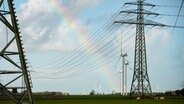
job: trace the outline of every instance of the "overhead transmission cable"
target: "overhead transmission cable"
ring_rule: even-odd
[[[85,52],[82,50],[84,49],[80,49],[78,53],[76,54],[74,55],[76,56],[71,55],[73,56],[69,57],[65,63],[62,63],[62,66],[65,66],[71,63],[74,63],[75,60],[80,60],[82,56],[83,57],[85,56],[81,53]],[[90,53],[88,52],[94,47],[90,47],[93,45],[91,44],[86,45],[88,46],[84,46],[85,49],[89,49],[87,50],[86,51],[84,54]],[[101,34],[100,33],[100,37],[101,37],[102,37],[102,38],[98,38],[100,39],[97,41],[96,39],[94,42],[94,43],[99,43],[99,40],[101,39],[104,38],[104,37],[101,36],[105,36],[102,34],[104,34],[109,31],[106,31],[104,32]],[[109,30],[112,26],[111,24],[108,28]],[[113,27],[113,28],[114,28],[115,27]],[[92,42],[91,41],[91,43],[92,43]],[[95,46],[96,46],[96,45],[95,44]],[[95,42],[95,41],[96,41],[96,42]]]
[[[89,38],[91,39],[95,38],[96,39],[99,33],[101,33],[106,27],[107,26],[112,22],[109,22],[110,21],[113,21],[118,14],[116,13],[114,13],[114,14],[108,21],[108,22],[107,22],[103,25],[96,31],[92,34],[91,34]],[[54,62],[49,63],[46,65],[38,66],[37,68],[47,67],[48,66],[52,64],[54,64],[60,60],[60,59],[64,59],[64,58],[68,60],[68,58],[75,56],[74,52],[73,54],[68,55],[66,56],[60,57],[53,61]],[[82,49],[82,47],[84,47],[89,46],[90,42],[89,44],[89,40],[85,40],[83,44],[82,45],[84,46],[81,46],[77,47],[73,50]],[[117,11],[119,12],[123,7],[122,7]],[[68,56],[70,57],[67,57]]]
[[[126,42],[126,41],[132,39],[130,38],[124,41],[123,42],[123,43]],[[150,29],[148,30],[147,31],[146,33],[147,33],[152,29]],[[149,34],[149,38],[153,35],[152,33],[150,36]],[[134,34],[130,37],[135,36],[135,34]],[[112,50],[110,51],[109,52],[109,53],[113,51]],[[90,69],[88,66],[87,69]],[[133,44],[129,44],[129,46],[131,45]],[[157,30],[157,32],[158,32],[158,31]],[[119,46],[118,45],[118,47],[119,47]],[[117,48],[117,47],[116,46],[116,48]],[[114,50],[115,50],[115,49],[114,48]],[[108,53],[107,52],[107,54],[108,54]],[[85,67],[86,67],[86,66],[85,65]],[[90,65],[90,67],[91,67],[91,66]],[[93,67],[92,66],[92,68],[93,68]]]
[[[111,60],[114,60],[114,57],[109,58],[111,59],[106,60],[102,60],[99,64],[91,66],[90,65],[88,66],[84,66],[88,69],[86,70],[76,70],[78,71],[74,70],[73,72],[68,72],[71,73],[75,73],[75,72],[79,73],[83,75],[88,73],[89,72],[94,70],[95,69],[100,68],[100,67],[109,63],[113,61]],[[47,73],[47,77],[43,77],[46,78],[53,79],[62,78],[68,74],[66,73],[62,73],[58,72],[59,76],[55,75],[51,75],[53,74],[49,75]],[[150,34],[148,38],[149,40],[152,35],[153,37],[153,32],[151,35]],[[151,32],[151,30],[152,29],[147,30],[146,34],[147,32],[147,35],[150,30]],[[112,54],[113,57],[115,54]],[[119,47],[118,45],[116,48]],[[126,50],[128,51],[131,49]],[[68,77],[70,75],[69,73]],[[128,44],[131,45],[133,44]]]
[[[93,56],[92,62],[93,61],[95,61],[96,57],[99,55],[98,52],[103,49],[108,45],[114,41],[117,37],[115,37],[108,42],[102,47],[95,51],[95,53],[98,53],[94,55],[96,56]],[[71,71],[71,69],[81,65],[83,63],[77,63],[77,64],[69,68]],[[86,58],[82,59],[82,60],[86,61],[88,58]],[[113,51],[114,49],[113,47],[113,49],[109,51],[109,53]],[[108,52],[106,49],[105,52]],[[119,36],[118,35],[118,37],[119,37]],[[106,55],[105,54],[105,56],[106,56]],[[68,69],[67,68],[67,70],[68,70]]]
[[[184,0],[182,0],[181,5],[179,9],[177,17],[173,28],[172,33],[172,35],[174,31],[177,23],[178,21],[179,16],[183,5]]]
[[[69,61],[69,62],[63,65],[62,63],[62,66],[66,66],[67,64],[71,64],[72,61],[73,61],[74,64],[75,58],[72,57],[72,60]],[[90,53],[88,52],[92,50],[92,48],[89,48],[86,53]],[[103,41],[108,38],[102,39],[103,38],[105,37],[102,37],[101,39],[100,37],[101,41],[104,40]],[[77,57],[76,55],[76,59],[78,57],[81,57],[81,55],[80,53]],[[94,48],[93,46],[93,49],[95,49],[97,45],[96,44]],[[82,59],[80,58],[76,60]],[[105,33],[106,32],[102,33],[105,34]],[[97,41],[96,43],[98,43]],[[106,37],[107,37],[107,36],[106,35]],[[61,66],[60,65],[60,67],[61,67]]]
[[[109,51],[110,54],[112,52],[112,50]],[[88,69],[88,66],[85,67]],[[57,73],[61,73],[61,72],[57,72]],[[79,68],[79,69],[82,69],[82,68]],[[119,46],[118,46],[119,47]],[[116,48],[117,48],[117,47]],[[113,49],[114,50],[114,49]],[[105,61],[105,60],[104,60]],[[102,61],[103,62],[103,61]],[[62,72],[63,73],[63,72]]]
[[[76,60],[75,62],[74,59],[72,64],[74,64],[75,64]],[[88,49],[88,53],[89,53],[91,49]],[[99,47],[93,47],[93,49],[97,48]],[[104,40],[103,38],[103,41],[107,39],[106,37]],[[71,63],[72,62],[68,63],[66,64],[71,64]],[[59,67],[57,68],[59,68],[63,67],[61,66]],[[81,59],[83,57],[79,58]],[[81,61],[81,60],[77,59],[80,61]],[[95,46],[97,46],[96,44]],[[102,40],[102,39],[101,38],[101,40]],[[101,43],[100,42],[100,44],[101,44]],[[78,61],[77,62],[78,64]]]
[[[60,65],[59,65],[55,68],[54,69],[59,69],[63,67],[63,68],[70,65],[79,64],[79,62],[82,63],[80,62],[84,60],[82,60],[83,58],[88,59],[83,55],[88,55],[90,51],[91,53],[92,49],[95,49],[97,45],[96,45],[93,47],[88,49],[87,52],[86,52],[83,54],[81,53],[73,58],[71,58],[73,59],[68,61],[70,62]],[[50,68],[52,69],[54,68]]]
[[[176,8],[183,8],[183,7],[175,5],[156,5],[155,6],[162,7],[166,7],[169,8],[167,7]]]
[[[96,65],[92,65],[92,66],[85,66],[86,67],[86,69],[88,69],[88,70],[81,70],[81,71],[76,71],[77,73],[80,73],[80,75],[82,74],[83,75],[86,74],[111,62],[112,63],[112,61],[114,60],[114,58],[119,57],[119,56],[113,57],[114,55],[116,55],[116,54],[112,54],[112,56],[109,58],[109,60],[103,60],[101,61],[102,62]],[[58,73],[60,73],[59,76],[54,75],[53,77],[50,77],[51,79],[57,79],[57,78],[60,78],[66,76],[65,73],[60,73],[59,71]],[[117,46],[116,48],[120,46]],[[135,34],[133,36],[135,36]],[[117,52],[119,52],[119,50]],[[75,70],[74,71],[75,72]],[[148,31],[147,31],[148,32]],[[158,32],[158,31],[157,32]],[[124,41],[125,42],[125,41]],[[119,49],[119,48],[118,48]],[[71,72],[72,73],[72,72]],[[64,75],[63,75],[64,74]],[[75,74],[76,75],[76,74]],[[55,76],[55,77],[54,77]]]

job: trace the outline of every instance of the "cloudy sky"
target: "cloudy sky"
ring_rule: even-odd
[[[120,11],[125,10],[135,9],[136,6],[127,5],[123,6],[125,2],[130,2],[130,0],[16,0],[15,3],[20,29],[23,39],[23,41],[30,68],[34,86],[33,91],[57,91],[68,92],[74,94],[86,94],[95,89],[98,92],[111,93],[114,89],[117,93],[120,88],[120,77],[119,72],[121,68],[121,61],[117,62],[120,56],[120,46],[121,37],[122,35],[123,50],[127,51],[130,70],[128,68],[128,89],[129,91],[133,73],[134,53],[135,25],[128,25],[114,24],[114,21],[118,21],[122,20],[135,18],[135,14],[120,14]],[[155,27],[151,26],[145,28],[145,32],[147,45],[147,50],[148,72],[153,91],[165,91],[178,89],[182,88],[181,84],[184,79],[183,75],[184,73],[184,34],[183,36],[184,29],[176,29],[164,27]],[[176,16],[170,16],[173,15],[177,15],[182,0],[146,0],[146,2],[152,3],[158,5],[157,7],[146,7],[147,10],[164,14],[159,16],[145,16],[145,18],[164,24],[171,25],[175,25]],[[184,7],[181,10],[181,15],[178,19],[177,26],[184,26]],[[5,42],[6,39],[2,35],[6,30],[1,27],[1,37],[4,39],[1,43]],[[2,22],[0,26],[3,27]]]

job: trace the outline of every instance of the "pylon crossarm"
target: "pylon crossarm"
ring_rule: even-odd
[[[154,22],[155,21],[145,19],[143,23],[140,23],[136,20],[138,19],[128,19],[126,20],[115,21],[114,23],[128,24],[133,24],[138,25],[149,26],[147,25],[152,26],[157,26],[162,27],[166,27],[168,26],[160,23]]]
[[[141,5],[141,4],[145,6],[150,6],[155,7],[157,5],[152,4],[142,1],[141,3],[139,2],[128,2],[123,5]]]
[[[129,13],[136,14],[141,14],[139,13],[150,15],[156,15],[156,16],[160,15],[160,14],[153,12],[145,10],[142,11],[144,12],[138,12],[138,10],[137,9],[133,9],[131,10],[127,10],[119,12],[122,13],[126,13],[131,14]]]

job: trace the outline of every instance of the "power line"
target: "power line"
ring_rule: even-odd
[[[91,65],[83,66],[85,68],[79,67],[81,68],[76,68],[81,70],[74,70],[71,72],[72,71],[65,73],[67,72],[63,73],[59,72],[56,73],[60,76],[54,75],[53,75],[50,73],[46,73],[46,76],[48,77],[42,77],[44,78],[55,79],[62,78],[67,75],[69,74],[69,75],[73,73],[74,74],[76,72],[80,74],[81,75],[87,74],[88,73],[94,70],[95,69],[100,68],[100,67],[109,63],[113,61],[114,57],[113,56],[117,54],[113,53],[111,57],[110,55],[110,59],[106,60],[106,59],[101,60],[101,62],[100,63],[96,65],[92,65],[91,67]],[[116,47],[108,52],[107,54],[108,56],[108,53],[112,52],[112,50],[114,50],[120,46],[118,46]],[[147,32],[151,31],[151,29],[150,29],[145,33],[149,34]],[[152,35],[154,34],[150,34],[148,40]],[[37,80],[39,77],[36,77]],[[136,34],[132,35],[135,36],[135,35]],[[131,48],[127,49],[130,50],[130,49]],[[119,50],[116,51],[119,52]],[[41,72],[40,72],[40,73],[44,74]],[[129,46],[131,45],[130,43]],[[73,76],[76,77],[78,76]],[[126,42],[125,40],[124,42]]]
[[[81,59],[78,59],[74,61],[71,63],[70,62],[70,66],[71,64],[75,64],[76,61],[78,62],[76,64],[82,61],[80,60],[84,58],[82,57],[79,58]],[[96,49],[94,48],[98,48],[96,46],[97,46],[101,43],[99,43],[96,45],[94,46],[96,47],[91,48],[86,52],[89,53],[90,51]],[[61,66],[59,68],[63,67],[63,65]],[[58,67],[56,68],[57,70],[58,68]],[[103,41],[105,40],[104,38]],[[69,64],[68,62],[67,65]],[[77,60],[78,60],[79,61],[77,61]],[[65,64],[65,66],[66,66],[66,65]]]
[[[81,50],[80,53],[79,53],[74,57],[70,57],[72,58],[68,59],[68,62],[65,62],[65,63],[61,65],[56,65],[58,66],[53,69],[59,69],[65,66],[77,64],[82,61],[83,58],[87,59],[86,58],[84,55],[88,55],[88,54],[91,50],[95,49],[97,45],[93,47],[88,49],[86,53],[82,54],[81,52],[82,52]],[[54,68],[49,68],[52,69]],[[99,44],[99,43],[98,42],[98,44]]]
[[[108,55],[108,53],[112,53],[112,51],[113,50],[116,50],[114,49],[120,47],[118,46],[112,49],[112,50],[108,51],[109,52],[105,54]],[[88,67],[89,64],[85,64],[88,66],[84,66],[82,67],[89,69]],[[56,74],[61,73],[61,71],[57,71]],[[104,58],[102,62],[105,61],[105,58]],[[80,67],[80,68],[77,69],[84,69]],[[123,41],[126,42],[126,41],[127,40]],[[81,65],[80,63],[79,66]],[[114,53],[113,55],[115,55]],[[75,67],[77,67],[76,65]],[[68,69],[67,71],[69,71]],[[62,72],[63,74],[63,71]],[[65,70],[65,72],[66,72],[66,71]]]
[[[181,9],[183,5],[184,0],[182,0],[181,5],[179,9],[179,11],[175,22],[172,32],[173,35],[174,30],[176,27],[177,22],[181,11]]]
[[[102,24],[102,28],[101,26],[98,30],[91,34],[89,38],[91,39],[95,39],[95,40],[94,40],[90,43],[89,44],[89,40],[85,40],[84,43],[82,43],[83,46],[76,47],[74,50],[80,50],[84,47],[89,47],[91,43],[93,43],[96,39],[97,40],[97,36],[101,36],[99,34],[102,32],[104,32],[102,31],[107,29],[105,28],[110,28],[111,27],[110,23],[111,25],[112,21],[114,21],[117,16],[120,10],[124,7],[121,7],[118,11],[118,12],[114,13],[112,17],[111,15],[111,18],[107,21],[109,22],[106,22],[103,26]],[[79,55],[81,53],[79,52],[76,56],[74,53],[69,55],[68,57],[66,56],[59,58],[56,60],[46,65],[39,66],[38,68],[45,67],[46,66],[50,66],[48,65],[53,64],[57,62],[61,59],[65,59],[64,58],[68,60],[70,60],[66,62],[64,63],[68,63],[71,59],[72,61],[72,59],[69,58],[74,57],[75,57]]]
[[[79,63],[82,63],[84,60],[86,60],[87,58],[84,59],[84,58],[77,59],[78,61],[76,61],[76,63],[74,62],[73,63],[70,63],[70,66],[74,64],[79,64]],[[63,67],[63,65],[53,69],[59,69]],[[97,50],[100,51],[101,49]],[[95,52],[96,53],[97,51]],[[102,48],[103,49],[103,47]],[[94,56],[95,57],[95,56]],[[66,67],[65,68],[66,68]],[[66,70],[66,69],[65,70]]]
[[[168,14],[158,14],[160,15],[165,16],[169,16],[176,17],[174,16],[179,17],[184,17],[184,15],[180,15]]]
[[[84,68],[86,68],[88,69],[89,67],[93,69],[94,69],[95,66],[92,61],[94,61],[99,54],[97,53],[103,51],[104,52],[106,48],[110,47],[110,43],[106,42],[107,38],[108,39],[106,34],[109,34],[110,32],[106,30],[105,31],[106,27],[114,28],[114,30],[116,30],[112,25],[108,25],[107,27],[105,24],[103,30],[101,30],[95,35],[89,35],[96,38],[90,38],[91,41],[85,41],[81,47],[77,47],[74,49],[79,50],[76,54],[76,52],[72,52],[72,54],[62,57],[58,57],[60,58],[56,61],[53,61],[53,62],[47,66],[45,66],[43,65],[44,70],[46,68],[50,69],[50,71],[53,71],[53,69],[58,69],[54,71],[55,74],[53,75],[59,74],[69,73],[78,72],[83,72],[89,71]],[[89,56],[96,57],[91,60],[86,60],[89,59],[85,56]],[[90,50],[88,50],[83,54],[84,51],[83,50],[84,47],[88,48]],[[159,15],[170,16],[175,16],[177,15],[161,14]],[[59,60],[63,58],[67,60],[64,62],[62,62]],[[88,54],[93,50],[95,50],[93,55]],[[89,47],[95,42],[96,42],[94,47]],[[101,46],[98,45],[103,43],[105,43],[105,45]],[[99,51],[96,51],[95,48],[100,49]],[[52,64],[53,67],[47,67],[51,65]],[[102,61],[101,59],[102,63],[104,59],[106,61],[104,57]],[[113,54],[108,51],[107,53]],[[183,15],[180,15],[180,17],[183,17]],[[61,70],[62,67],[65,70]],[[111,23],[112,21],[108,22]],[[115,18],[113,19],[117,18],[116,16]],[[74,69],[77,68],[77,70]],[[117,16],[119,15],[115,15]],[[172,27],[171,25],[170,27]],[[111,39],[110,37],[109,39]],[[53,74],[53,72],[51,73]],[[55,66],[57,67],[54,67]],[[84,69],[86,70],[83,70]]]
[[[76,60],[69,64],[68,62],[68,64],[74,67],[75,65],[75,67],[79,65],[80,65],[85,61],[87,61],[88,57],[80,57],[80,58]],[[98,52],[110,43],[109,41],[107,44],[106,44],[102,47],[93,52],[93,53],[97,53]],[[95,47],[93,47],[93,48],[88,50],[88,52],[84,54],[86,54],[87,55],[91,50],[92,52],[92,49],[95,49]],[[59,69],[63,67],[64,69],[63,65],[56,68]],[[66,70],[65,68],[66,71],[67,67],[65,64],[66,68],[65,66]],[[95,57],[94,55],[93,57]],[[86,63],[87,62],[85,62],[85,63]]]
[[[177,8],[181,8],[179,7],[183,8],[183,7],[175,5],[156,5],[155,6],[162,7],[166,7]]]
[[[114,38],[109,41],[105,45],[103,45],[104,46],[96,50],[96,51],[93,52],[96,53],[100,52],[100,50],[104,49],[109,44],[114,41],[113,40],[115,40],[117,37],[115,36]],[[86,60],[88,58],[82,59],[82,60]],[[93,56],[93,57],[96,57],[96,56]],[[80,61],[81,61],[81,60]],[[78,64],[78,63],[77,63]]]
[[[62,71],[57,71],[55,72],[56,74],[61,73],[65,72],[64,73],[69,71],[70,70],[65,71],[67,70],[63,71],[62,69]],[[85,68],[89,69],[88,66],[83,66],[77,69],[85,69]],[[127,38],[124,42],[125,42],[133,37],[135,34]],[[116,47],[108,52],[107,54],[113,51],[112,50],[114,50],[114,49],[120,47],[118,46]],[[91,66],[89,64],[89,63],[89,61],[87,65]],[[68,68],[71,70],[73,68]],[[127,34],[126,32],[125,34]],[[78,66],[80,66],[79,64]],[[77,67],[76,65],[75,67]],[[95,57],[96,57],[96,56],[95,55]],[[75,71],[76,71],[76,70],[75,69]]]
[[[71,55],[70,53],[70,57],[66,57],[68,58],[66,59],[70,61],[64,63],[66,63],[66,64],[70,63],[71,65],[71,61],[74,61],[73,54]],[[59,62],[60,58],[57,60],[52,62],[52,63],[45,66],[43,67],[45,67],[52,64],[56,64],[56,62]],[[61,63],[59,63],[56,65],[62,64],[63,66],[67,66],[66,65],[60,62]],[[78,55],[74,54],[76,57],[77,59],[78,57]],[[76,54],[78,54],[82,53],[80,52],[78,53]],[[89,46],[89,45],[88,44],[88,46]],[[63,57],[62,56],[62,58],[63,58]],[[75,58],[75,60],[76,60],[76,59]],[[78,60],[79,60],[79,59],[78,58]]]

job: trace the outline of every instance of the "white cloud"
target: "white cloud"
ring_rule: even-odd
[[[68,8],[75,12],[76,13],[80,12],[87,8],[90,8],[97,5],[100,1],[101,0],[62,0],[63,5],[67,5],[68,7],[66,8]]]
[[[99,0],[69,0],[71,1],[65,0],[60,1],[58,0],[30,0],[24,4],[22,4],[20,8],[20,12],[18,13],[19,23],[20,21],[20,26],[24,40],[25,44],[27,50],[42,51],[56,50],[60,50],[64,51],[74,49],[72,48],[78,45],[82,43],[78,41],[80,36],[77,35],[85,35],[84,37],[88,38],[87,33],[89,32],[88,28],[90,27],[85,26],[79,17],[85,9],[90,8],[98,4]],[[61,10],[55,10],[57,9],[63,9]]]

